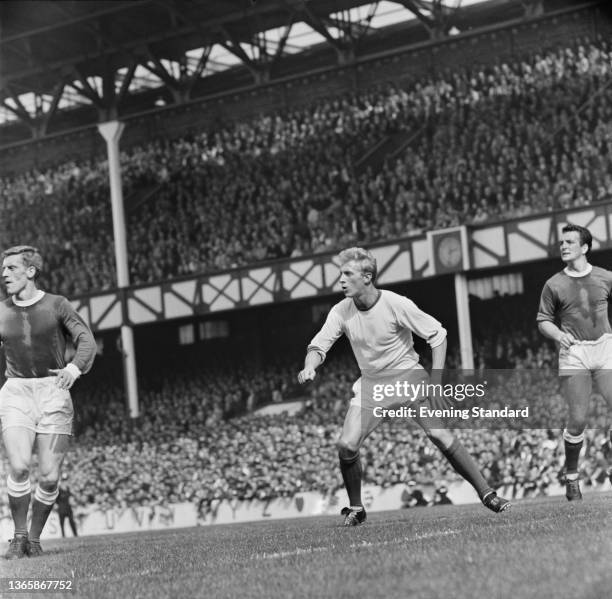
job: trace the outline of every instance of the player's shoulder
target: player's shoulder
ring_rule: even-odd
[[[394,305],[412,305],[415,303],[404,295],[385,289],[381,289],[381,300]]]
[[[566,284],[570,278],[565,272],[566,271],[562,270],[549,277],[545,282],[544,287],[551,287],[549,288],[554,289],[562,285]]]
[[[62,314],[65,310],[72,310],[72,305],[66,297],[62,295],[45,292],[45,294],[41,300],[41,305],[46,309],[55,311]]]
[[[606,269],[598,266],[592,266],[591,274],[608,282],[612,282],[612,271]]]
[[[341,316],[347,314],[354,306],[354,301],[350,298],[346,297],[341,300],[332,306],[330,313],[335,313]]]
[[[65,303],[69,303],[66,297],[62,296],[62,295],[45,292],[45,294],[41,300],[48,304],[57,305]]]

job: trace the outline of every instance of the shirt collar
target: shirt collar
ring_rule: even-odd
[[[583,277],[591,273],[592,269],[593,268],[591,264],[587,264],[587,267],[582,271],[578,272],[569,270],[567,266],[564,270],[565,274],[571,277],[576,278]]]
[[[43,290],[37,290],[34,296],[28,300],[19,300],[12,296],[12,300],[15,305],[19,307],[27,307],[33,305],[44,297],[45,293]]]

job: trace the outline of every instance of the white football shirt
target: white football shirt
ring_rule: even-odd
[[[381,290],[380,296],[374,305],[368,310],[359,310],[352,298],[346,298],[332,307],[323,326],[308,346],[308,351],[317,351],[324,360],[333,343],[343,334],[347,336],[362,374],[373,375],[386,373],[390,370],[405,370],[413,368],[418,364],[419,356],[414,350],[412,332],[424,338],[432,348],[441,344],[446,338],[446,331],[436,319],[419,309],[413,301],[403,296],[387,290]]]

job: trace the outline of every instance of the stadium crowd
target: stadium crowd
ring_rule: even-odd
[[[322,252],[344,246],[410,235],[463,222],[479,223],[604,200],[612,198],[612,169],[609,158],[612,135],[612,48],[609,40],[580,40],[508,62],[439,73],[401,86],[391,85],[319,102],[307,108],[221,125],[176,139],[162,139],[122,152],[124,193],[131,207],[128,229],[131,283],[154,282],[188,274],[227,269],[263,260]],[[0,233],[7,244],[34,239],[50,262],[48,288],[72,296],[114,286],[113,248],[106,161],[79,161],[0,179]],[[399,136],[401,148],[387,157],[379,171],[368,159],[368,153],[389,136]]]

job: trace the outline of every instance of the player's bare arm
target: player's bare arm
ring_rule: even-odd
[[[447,341],[445,338],[443,342],[431,349],[432,353],[432,365],[430,381],[434,385],[442,383],[442,376],[445,363],[447,347]],[[446,407],[445,402],[440,400],[444,399],[434,394],[430,399],[433,406],[439,409]]]
[[[298,374],[298,382],[301,384],[314,380],[316,373],[316,368],[324,361],[321,355],[318,351],[311,350],[306,355],[304,367]]]
[[[432,353],[432,381],[435,382],[434,378],[438,377],[440,378],[444,368],[446,356],[447,348],[447,341],[445,338],[443,342],[436,346],[431,349]]]

